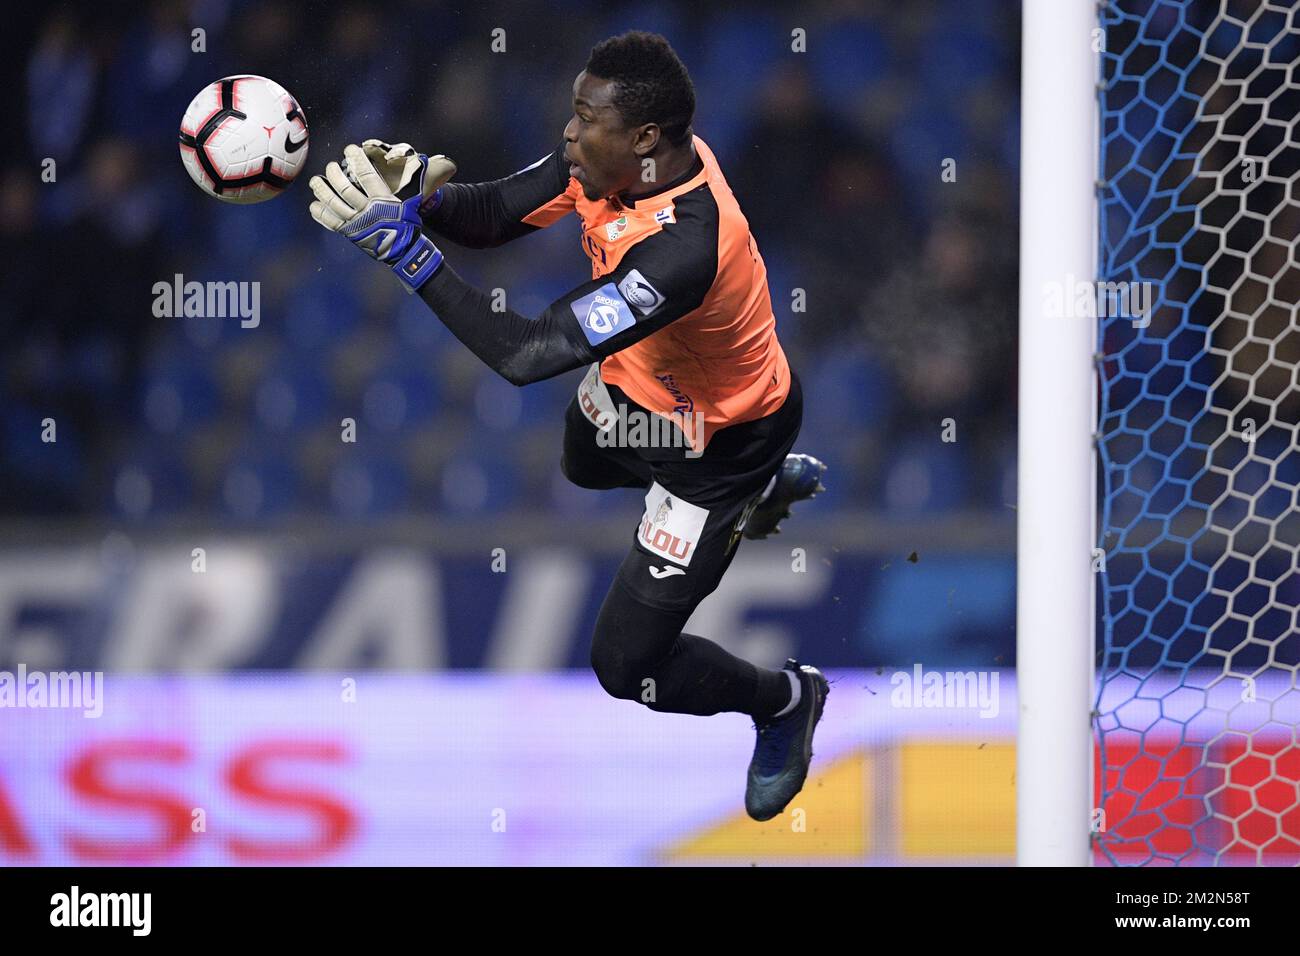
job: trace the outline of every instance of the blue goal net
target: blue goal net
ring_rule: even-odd
[[[1300,4],[1226,0],[1113,0],[1100,6],[1097,316],[1099,536],[1094,561],[1099,574],[1098,679],[1094,717],[1097,795],[1093,859],[1104,865],[1294,865],[1300,862],[1300,690],[1296,685],[1300,656],[1300,333]]]

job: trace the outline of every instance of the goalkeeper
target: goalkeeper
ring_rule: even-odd
[[[561,469],[582,488],[645,488],[645,511],[597,618],[590,661],[602,686],[616,698],[641,701],[655,711],[701,715],[734,712],[750,715],[758,732],[746,785],[746,811],[757,820],[774,818],[803,787],[812,754],[812,737],[830,688],[818,669],[789,660],[781,671],[758,667],[682,629],[699,602],[716,588],[743,537],[762,538],[774,532],[793,502],[815,495],[825,466],[811,456],[790,454],[803,418],[800,386],[777,338],[764,265],[740,208],[707,145],[692,133],[695,93],[686,69],[664,38],[635,31],[599,42],[573,86],[573,114],[555,151],[501,181],[453,184],[451,160],[372,140],[345,148],[345,158],[311,179],[313,218],[391,266],[407,290],[418,295],[469,350],[513,384],[522,385],[588,366],[566,414]],[[593,276],[532,320],[508,310],[495,312],[491,298],[456,275],[430,236],[475,248],[497,246],[577,214]],[[675,440],[621,446],[607,437],[619,417],[632,415],[666,426]]]

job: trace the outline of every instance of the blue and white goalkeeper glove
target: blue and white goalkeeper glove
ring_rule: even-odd
[[[392,148],[376,140],[367,140],[365,149],[352,144],[344,148],[344,165],[332,161],[326,166],[325,177],[315,176],[308,182],[316,198],[309,207],[313,218],[324,227],[345,236],[367,254],[390,265],[409,293],[417,290],[440,268],[443,254],[421,230],[420,204],[453,176],[457,167],[444,156],[429,157],[402,143]]]

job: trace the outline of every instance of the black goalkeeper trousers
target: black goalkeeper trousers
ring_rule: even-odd
[[[724,712],[746,713],[758,720],[768,718],[790,702],[790,682],[781,671],[762,668],[729,653],[715,642],[681,631],[691,611],[666,611],[641,603],[616,576],[599,613],[591,649],[591,664],[603,688],[615,698],[638,701],[655,711],[706,716]]]
[[[648,461],[634,449],[603,446],[596,441],[597,430],[574,399],[567,410],[562,470],[578,486],[601,489],[628,487],[647,489],[646,510],[633,533],[633,542],[599,611],[591,648],[591,664],[604,690],[617,698],[637,701],[656,711],[706,716],[722,712],[741,712],[761,721],[787,706],[792,689],[784,672],[757,666],[734,655],[713,641],[682,631],[698,603],[716,588],[735,555],[749,511],[794,444],[801,423],[802,397],[797,377],[792,376],[791,391],[781,409],[760,420],[719,430],[699,458],[673,461]]]

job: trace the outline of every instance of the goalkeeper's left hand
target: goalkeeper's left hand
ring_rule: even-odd
[[[385,181],[361,147],[351,144],[344,151],[347,173],[336,161],[327,164],[324,177],[314,175],[308,183],[317,199],[309,205],[313,218],[324,227],[343,235],[372,257],[390,265],[408,292],[415,292],[437,271],[442,262],[442,254],[430,239],[422,233],[419,207],[424,195],[425,179],[429,171],[429,158],[422,153],[413,157],[419,168],[400,178],[397,193]],[[441,178],[444,172],[438,169],[434,175]]]

